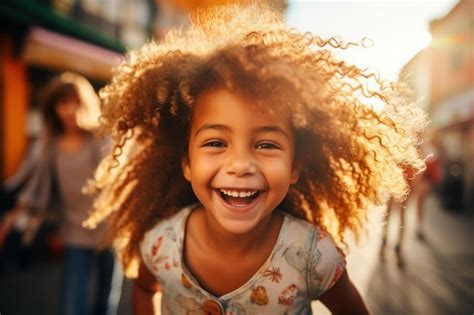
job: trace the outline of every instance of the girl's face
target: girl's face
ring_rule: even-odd
[[[73,131],[79,128],[77,124],[77,112],[80,107],[80,101],[77,97],[71,96],[59,100],[56,106],[56,112],[63,126],[65,131]]]
[[[289,190],[289,186],[298,180],[299,172],[294,166],[294,139],[290,116],[289,113],[271,114],[260,109],[248,99],[239,94],[235,94],[223,89],[207,91],[198,98],[192,121],[188,149],[188,158],[183,160],[182,164],[184,177],[190,181],[194,192],[206,210],[224,230],[236,234],[247,233],[256,227],[263,219],[267,217],[284,198]]]

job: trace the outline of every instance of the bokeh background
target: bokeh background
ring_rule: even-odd
[[[276,0],[270,2],[276,9],[284,11],[289,25],[301,31],[309,31],[322,38],[335,36],[347,42],[370,41],[369,47],[355,47],[335,53],[345,60],[371,69],[387,79],[405,81],[410,85],[431,119],[430,129],[436,133],[442,180],[430,193],[425,204],[426,237],[422,242],[415,237],[415,215],[413,202],[408,202],[404,227],[406,238],[406,263],[403,269],[399,268],[389,254],[384,263],[378,258],[384,217],[375,210],[367,237],[359,244],[353,244],[348,255],[348,271],[374,314],[473,314],[474,310],[474,165],[474,0],[404,1],[330,1]],[[152,39],[159,41],[169,29],[188,27],[188,14],[199,8],[220,4],[229,1],[193,0],[1,0],[0,5],[0,176],[4,181],[15,173],[28,152],[29,144],[37,138],[42,129],[38,111],[38,97],[48,80],[62,71],[74,71],[87,77],[98,91],[112,76],[111,68],[120,61],[126,51],[135,48]],[[46,233],[40,234],[26,261],[13,258],[0,249],[0,315],[44,314],[56,314],[61,250]],[[130,281],[124,281],[119,314],[131,314]],[[313,308],[321,315],[328,311],[316,302]],[[8,210],[7,201],[2,199],[2,213]],[[397,233],[398,225],[392,225],[388,233]]]

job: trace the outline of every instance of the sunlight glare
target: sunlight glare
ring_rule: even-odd
[[[358,42],[365,37],[372,40],[374,45],[368,48],[360,47],[352,47],[347,50],[335,52],[338,56],[347,61],[360,67],[373,69],[385,79],[396,80],[402,67],[422,49],[431,44],[431,35],[429,31],[429,23],[432,19],[444,16],[457,2],[456,0],[447,0],[442,2],[430,1],[423,2],[415,1],[411,2],[399,0],[361,3],[354,1],[339,2],[290,0],[287,15],[289,25],[301,31],[309,31],[314,34],[325,38],[336,36],[346,41]]]

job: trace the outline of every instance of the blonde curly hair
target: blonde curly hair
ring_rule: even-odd
[[[235,5],[221,6],[198,12],[191,17],[191,27],[186,30],[171,31],[160,43],[152,42],[137,50],[131,51],[125,61],[115,69],[113,80],[100,93],[102,103],[101,129],[115,140],[113,149],[100,165],[93,187],[101,191],[94,205],[95,211],[87,222],[90,227],[110,216],[113,237],[127,274],[135,276],[139,253],[139,244],[145,232],[158,222],[198,200],[181,172],[181,158],[187,155],[188,134],[195,101],[204,90],[222,88],[246,94],[268,111],[290,111],[295,132],[296,158],[302,169],[299,181],[291,187],[281,206],[283,210],[326,230],[340,243],[344,244],[344,231],[351,230],[356,237],[362,233],[369,207],[382,204],[391,196],[402,200],[408,191],[402,170],[407,166],[422,171],[424,164],[417,151],[420,134],[427,121],[426,115],[413,101],[409,90],[404,84],[385,81],[368,71],[335,58],[331,50],[348,48],[356,43],[344,43],[334,38],[324,40],[307,33],[301,34],[285,25],[283,16],[260,3],[245,6]]]

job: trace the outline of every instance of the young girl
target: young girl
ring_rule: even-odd
[[[118,305],[118,298],[121,288],[121,274],[116,272],[115,287],[112,288],[115,261],[112,249],[103,247],[107,234],[106,225],[102,224],[96,229],[90,230],[83,227],[82,223],[88,216],[93,198],[82,193],[82,188],[93,173],[102,157],[102,143],[92,133],[98,124],[99,108],[99,100],[93,88],[85,78],[73,73],[63,73],[52,80],[45,89],[42,102],[41,113],[44,124],[44,133],[39,141],[40,148],[37,160],[33,162],[32,173],[20,194],[16,206],[1,223],[0,228],[0,235],[5,235],[22,221],[27,222],[22,241],[25,245],[31,243],[36,232],[45,217],[53,215],[57,218],[61,239],[64,246],[63,266],[61,284],[59,310],[59,314],[91,314],[92,310],[88,303],[92,288],[93,270],[97,268],[97,284],[98,290],[96,296],[94,314],[114,314]]]
[[[114,79],[101,93],[103,101],[103,129],[113,135],[117,142],[109,157],[103,161],[94,186],[103,191],[95,204],[96,211],[87,223],[92,226],[110,214],[117,246],[128,275],[136,276],[134,292],[136,314],[153,314],[153,293],[162,291],[161,311],[166,314],[311,314],[311,301],[319,299],[334,313],[366,314],[367,309],[345,270],[345,258],[334,242],[344,246],[344,232],[348,230],[359,236],[365,222],[368,208],[381,204],[391,195],[401,198],[407,193],[401,165],[423,168],[423,161],[417,156],[415,135],[425,124],[425,115],[410,102],[405,88],[397,83],[384,82],[372,74],[336,59],[326,46],[344,48],[349,46],[332,39],[327,42],[285,27],[282,16],[261,5],[253,4],[248,6],[230,5],[199,13],[193,17],[191,29],[171,33],[159,44],[151,43],[132,53],[117,70]]]

